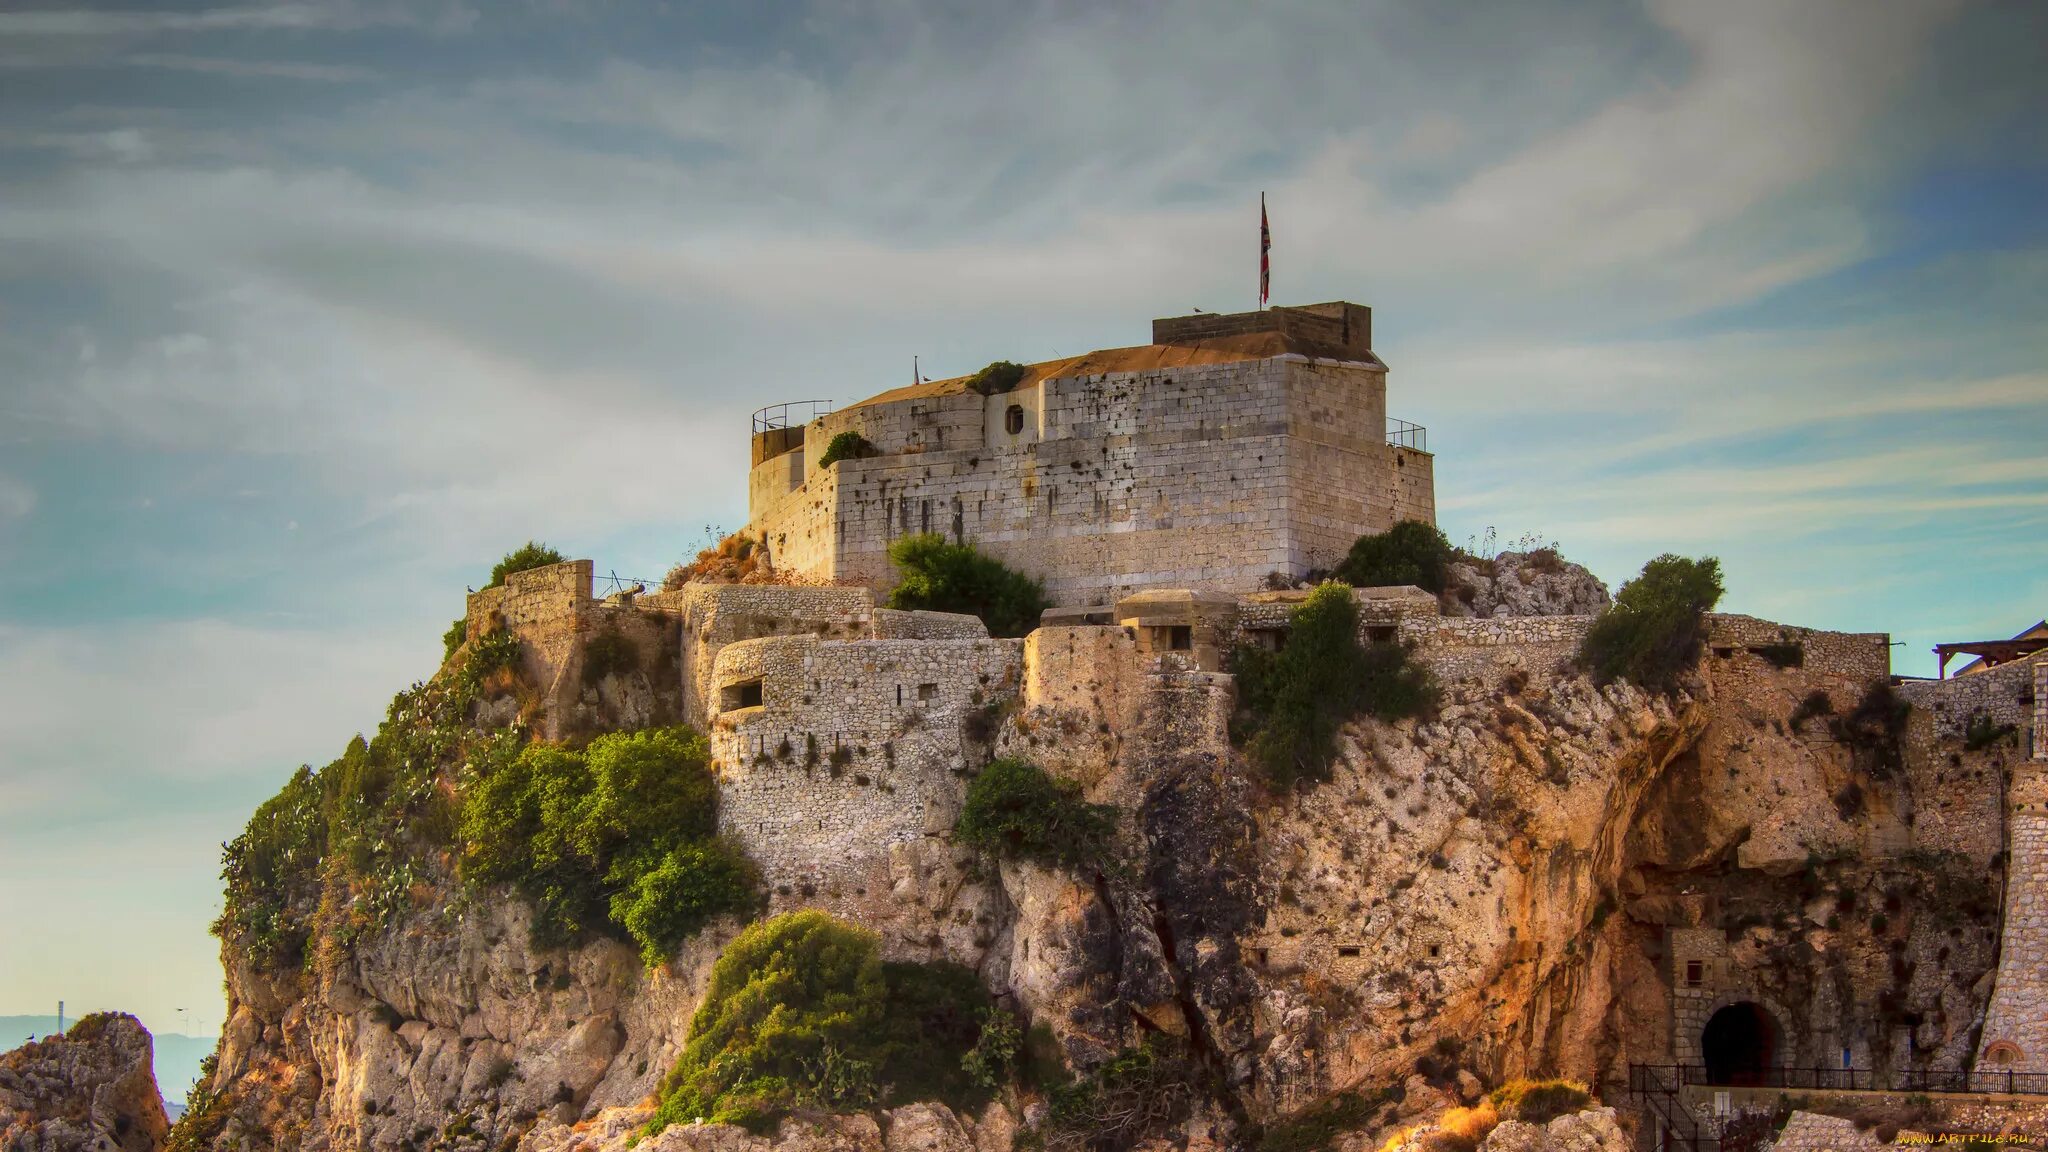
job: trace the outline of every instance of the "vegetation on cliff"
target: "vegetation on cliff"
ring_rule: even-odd
[[[1231,722],[1231,735],[1277,788],[1291,788],[1300,780],[1327,781],[1340,728],[1362,712],[1387,721],[1427,714],[1435,707],[1438,691],[1434,678],[1399,642],[1359,643],[1358,611],[1348,586],[1333,582],[1321,585],[1293,612],[1286,646],[1276,652],[1246,645],[1234,651],[1230,667],[1237,677],[1239,707]]]
[[[950,543],[937,532],[904,536],[890,544],[889,557],[899,574],[899,582],[889,595],[888,606],[897,609],[927,610],[971,614],[981,618],[993,637],[1021,637],[1035,629],[1048,602],[1040,583],[967,545]]]
[[[818,467],[827,468],[844,459],[861,459],[877,455],[879,450],[858,431],[846,430],[835,435],[828,444],[818,463]]]
[[[681,727],[602,735],[581,752],[540,743],[471,761],[460,821],[462,876],[473,884],[506,883],[533,905],[535,941],[547,945],[566,943],[606,926],[632,936],[650,965],[660,964],[715,915],[752,912],[759,904],[757,872],[736,848],[716,836],[716,794],[704,739],[692,729]]]
[[[876,934],[812,909],[753,924],[726,946],[716,963],[681,1056],[663,1082],[647,1134],[694,1120],[737,1124],[757,1132],[769,1131],[783,1114],[798,1106],[848,1112],[936,1097],[957,1108],[979,1107],[989,1096],[966,1069],[991,1002],[973,972],[958,965],[883,964]]]
[[[493,568],[487,588],[501,586],[510,575],[566,562],[568,558],[554,548],[535,541],[531,540],[504,556]]]
[[[1583,640],[1578,659],[1601,684],[1623,678],[1649,691],[1668,692],[1676,688],[1679,677],[1698,659],[1705,640],[1704,618],[1724,593],[1719,564],[1716,558],[1689,559],[1666,553],[1646,563],[1638,577],[1623,584],[1610,607],[1596,619]]]
[[[1034,764],[1007,757],[990,762],[972,781],[955,828],[955,841],[1005,859],[1025,859],[1048,865],[1080,868],[1097,866],[1108,856],[1117,823],[1116,807],[1084,802],[1078,783],[1055,779]]]
[[[990,363],[966,379],[965,386],[970,390],[985,396],[1011,392],[1020,383],[1027,370],[1023,365],[1004,360],[999,360]]]
[[[1457,553],[1440,529],[1423,521],[1404,520],[1382,533],[1359,536],[1333,574],[1336,579],[1355,587],[1413,585],[1438,594],[1444,590],[1447,569]]]

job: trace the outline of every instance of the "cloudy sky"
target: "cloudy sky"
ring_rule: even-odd
[[[213,941],[218,847],[300,762],[324,763],[438,658],[440,632],[496,556],[532,535],[626,575],[657,576],[716,525],[743,522],[746,413],[783,398],[852,398],[906,383],[913,354],[933,375],[1143,342],[1151,316],[1253,304],[1258,193],[1272,205],[1277,303],[1345,298],[1373,305],[1395,415],[1429,426],[1444,526],[1454,541],[1539,533],[1616,583],[1660,550],[1722,557],[1732,609],[1823,627],[1891,631],[1899,671],[1929,673],[1933,641],[2012,634],[2048,609],[2048,8],[2035,3],[1740,1],[927,4],[912,0],[707,4],[306,1],[209,8],[47,9],[0,3],[0,925],[0,1013],[122,1006],[159,1028],[204,1032],[222,1012]]]

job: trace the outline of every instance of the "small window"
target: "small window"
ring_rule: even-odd
[[[934,700],[938,694],[938,685],[934,683],[925,683],[918,686],[918,699],[922,701]]]
[[[1192,626],[1182,626],[1170,626],[1169,631],[1169,647],[1176,651],[1187,651],[1192,649]]]
[[[1337,948],[1337,955],[1341,958],[1355,958],[1360,956],[1362,949],[1358,946],[1341,946]]]
[[[1428,954],[1431,959],[1439,958],[1441,953],[1441,946],[1437,944],[1430,944],[1428,947]]]
[[[1367,632],[1368,641],[1375,643],[1391,643],[1397,639],[1397,625],[1373,625],[1368,627]]]
[[[1253,955],[1255,963],[1260,967],[1264,967],[1268,965],[1270,961],[1269,949],[1261,947],[1253,950]]]
[[[1025,414],[1023,408],[1019,405],[1013,404],[1008,406],[1005,413],[1005,428],[1008,434],[1013,435],[1019,434],[1023,431]]]
[[[1687,987],[1699,987],[1703,981],[1703,962],[1696,960],[1686,961],[1685,974],[1685,982]]]
[[[763,702],[762,682],[758,678],[725,686],[721,693],[721,712],[762,706]]]

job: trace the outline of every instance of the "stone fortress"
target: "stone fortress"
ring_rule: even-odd
[[[991,753],[1018,752],[1093,787],[1116,770],[1119,749],[1146,742],[1225,757],[1234,687],[1224,659],[1236,644],[1283,645],[1299,576],[1334,563],[1356,537],[1410,518],[1434,522],[1433,461],[1415,430],[1387,431],[1384,364],[1372,353],[1369,309],[1343,303],[1155,321],[1152,344],[1030,366],[1012,390],[982,396],[960,379],[917,384],[798,424],[756,423],[749,524],[794,583],[707,584],[596,599],[589,560],[521,573],[469,598],[470,634],[501,625],[521,636],[543,736],[566,736],[580,710],[644,708],[612,681],[582,674],[592,638],[617,633],[676,670],[674,716],[707,732],[720,782],[720,822],[762,866],[775,910],[820,905],[878,928],[897,950],[981,933],[975,909],[931,885],[960,871],[947,838],[971,770]],[[2013,768],[2008,795],[1980,788],[1922,814],[1916,847],[1962,846],[1984,861],[2005,845],[2002,946],[1974,1065],[1981,1071],[2048,1072],[2048,650],[1981,675],[1901,685],[1919,717],[1913,740],[1954,740],[1974,716],[2010,717],[2033,761]],[[1593,616],[1459,617],[1419,588],[1356,589],[1362,640],[1402,640],[1443,682],[1488,685],[1569,660]],[[924,530],[973,544],[1043,579],[1056,605],[1024,639],[992,639],[976,617],[882,608],[890,540]],[[1720,929],[1670,927],[1663,950],[1671,1063],[1700,1063],[1703,1037],[1724,1010],[1746,1005],[1781,1031],[1797,1006],[1761,1004]],[[1800,682],[1850,694],[1890,678],[1889,635],[1823,632],[1726,614],[1710,617],[1708,664],[1756,661],[1789,645],[1800,651]],[[1296,966],[1339,982],[1373,955],[1365,939],[1271,933],[1245,942],[1259,963]],[[1868,1058],[1858,1037],[1780,1035],[1764,1057],[1771,1065]],[[1419,932],[1401,942],[1422,969],[1450,958],[1458,940]],[[875,453],[819,467],[824,447],[840,432],[858,431]]]

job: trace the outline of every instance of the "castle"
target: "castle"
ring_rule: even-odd
[[[938,532],[1039,577],[1055,605],[1105,605],[1132,591],[1176,586],[1249,592],[1277,573],[1286,582],[1337,563],[1356,538],[1407,518],[1435,523],[1432,462],[1421,428],[1386,416],[1386,366],[1373,351],[1370,308],[1337,302],[1229,315],[1202,314],[1153,321],[1151,343],[1037,364],[995,387],[971,377],[916,383],[833,412],[780,404],[755,414],[749,488],[750,534],[766,543],[778,570],[821,583],[893,584],[886,547],[905,533]],[[864,443],[861,455],[822,465],[828,447],[851,433]]]
[[[1094,787],[1128,767],[1146,745],[1225,762],[1234,686],[1224,658],[1237,645],[1282,646],[1302,590],[1278,585],[1335,562],[1356,537],[1408,518],[1434,521],[1433,464],[1417,429],[1387,430],[1384,366],[1372,352],[1368,309],[1342,303],[1155,321],[1152,344],[1030,366],[1008,390],[975,391],[966,378],[920,384],[799,422],[757,418],[750,484],[751,530],[801,584],[711,585],[596,599],[588,560],[519,573],[469,599],[469,635],[507,626],[523,640],[524,680],[541,688],[542,735],[559,736],[580,711],[634,709],[618,677],[586,674],[590,640],[622,635],[677,703],[670,714],[707,732],[720,782],[719,823],[762,866],[774,907],[823,906],[881,930],[893,947],[968,950],[986,946],[979,914],[958,903],[960,863],[948,838],[968,776],[1008,735],[1050,771]],[[1903,684],[1914,718],[1904,770],[1923,801],[1860,851],[1946,853],[1990,865],[2003,845],[2002,944],[1981,1035],[1967,1039],[1980,1092],[2006,1074],[2048,1072],[2048,1066],[2048,673],[2046,659],[1961,679]],[[1774,1002],[1742,960],[1747,946],[1683,900],[1665,921],[1661,977],[1672,993],[1667,1060],[1712,1065],[1716,1031],[1732,1019],[1753,1026],[1752,1058],[1764,1069],[1838,1060],[1866,1067],[1890,1035],[1799,1024],[1809,1006]],[[1361,641],[1399,640],[1443,682],[1498,702],[1535,674],[1566,667],[1594,616],[1456,617],[1420,588],[1355,589]],[[1027,638],[994,639],[976,617],[883,608],[890,540],[924,530],[971,543],[1041,578],[1057,605]],[[1888,635],[1823,632],[1721,613],[1708,617],[1708,675],[1846,702],[1891,679]],[[1254,964],[1308,971],[1342,986],[1373,970],[1455,974],[1475,944],[1451,929],[1388,928],[1391,908],[1332,931],[1259,930],[1244,939]],[[1948,782],[1967,728],[1985,716],[2016,729],[2033,761],[2010,765],[2007,789]],[[1836,772],[1851,756],[1838,738],[1776,731],[1819,771]],[[1772,860],[1789,869],[1817,851],[1787,828]],[[826,446],[851,431],[868,450],[821,466]]]

